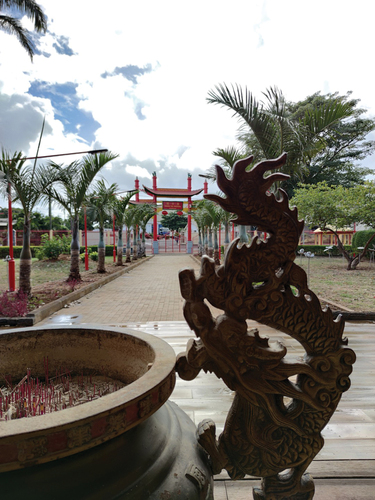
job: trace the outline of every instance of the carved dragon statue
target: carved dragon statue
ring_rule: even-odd
[[[179,273],[181,293],[185,300],[184,313],[187,322],[198,338],[188,342],[186,352],[177,357],[176,369],[181,378],[191,381],[202,370],[216,373],[236,395],[228,415],[223,433],[216,439],[214,422],[207,420],[198,425],[199,442],[210,456],[214,475],[226,468],[232,479],[242,479],[246,474],[262,477],[262,487],[253,491],[254,499],[280,500],[284,499],[305,500],[313,498],[314,484],[310,475],[304,472],[324,444],[321,432],[335,411],[343,392],[350,388],[349,378],[355,358],[354,352],[346,346],[348,341],[343,338],[344,320],[334,320],[330,309],[322,310],[318,297],[308,288],[306,272],[294,263],[296,250],[304,223],[298,220],[296,208],[290,209],[286,193],[280,189],[273,195],[269,190],[274,182],[283,180],[289,176],[278,172],[265,176],[267,172],[280,168],[286,162],[286,153],[275,160],[264,161],[247,171],[254,157],[237,161],[233,169],[232,178],[228,179],[221,168],[217,167],[217,184],[225,196],[205,195],[206,199],[214,201],[237,216],[236,223],[243,225],[254,225],[267,236],[264,241],[255,236],[250,245],[239,246],[239,240],[233,241],[226,254],[224,264],[215,269],[214,261],[206,256],[202,258],[200,276],[196,278],[193,270],[186,269]],[[262,338],[257,329],[248,330],[246,319],[254,320],[286,333],[298,341],[306,351],[302,362],[290,362],[285,357],[287,350],[282,344],[270,345],[267,338]],[[224,312],[214,319],[204,300]]]

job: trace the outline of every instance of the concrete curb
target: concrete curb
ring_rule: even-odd
[[[143,258],[140,259],[119,271],[103,277],[102,279],[90,284],[75,291],[39,308],[23,317],[4,318],[0,318],[0,326],[16,326],[21,327],[32,326],[41,321],[50,315],[58,311],[71,302],[75,301],[90,293],[100,287],[112,281],[151,259],[154,255]]]

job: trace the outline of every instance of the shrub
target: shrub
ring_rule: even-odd
[[[98,260],[98,252],[92,252],[89,254],[89,258],[94,261],[97,262]]]
[[[48,234],[43,234],[41,238],[42,242],[42,248],[36,252],[36,257],[40,260],[44,259],[43,258],[56,260],[60,255],[65,253],[69,253],[70,249],[70,239],[66,236],[54,236],[51,240]]]
[[[25,316],[27,312],[27,307],[28,303],[27,296],[24,292],[20,291],[17,293],[6,291],[0,296],[0,315],[7,317],[14,317]]]
[[[328,252],[323,251],[330,245],[298,245],[297,250],[297,255],[299,255],[298,251],[303,248],[305,252],[309,252],[314,253],[315,256],[324,256],[329,257]],[[330,252],[332,256],[337,256],[341,255],[341,254],[337,246],[333,246],[331,252]],[[351,252],[353,247],[345,245],[344,247],[347,251]]]
[[[352,247],[355,252],[358,253],[358,247],[365,247],[365,246],[367,242],[372,236],[375,232],[375,230],[362,230],[364,231],[359,231],[354,234],[352,241]],[[375,238],[370,245],[370,247],[375,244]],[[367,251],[367,257],[369,257],[371,252]]]

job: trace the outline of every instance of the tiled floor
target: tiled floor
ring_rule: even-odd
[[[316,499],[369,500],[375,498],[375,352],[375,324],[347,323],[346,330],[350,346],[357,353],[357,359],[351,379],[353,387],[344,394],[337,410],[330,422],[324,430],[325,446],[308,469],[316,479]],[[85,297],[70,307],[60,311],[39,324],[99,324],[132,328],[161,337],[175,349],[176,354],[185,350],[187,340],[194,336],[183,319],[182,310],[183,301],[180,295],[177,276],[179,268],[188,267],[199,269],[196,261],[185,255],[163,256],[154,256],[150,261]],[[219,433],[223,427],[233,396],[220,379],[203,373],[193,381],[188,382],[178,379],[171,398],[198,424],[203,418],[211,418],[216,422]],[[253,486],[259,486],[259,480],[251,478],[235,482],[230,480],[225,472],[215,478],[215,500],[251,500]],[[258,324],[261,335],[268,335],[272,341],[278,339],[283,341],[294,356],[303,355],[302,347],[290,337]]]

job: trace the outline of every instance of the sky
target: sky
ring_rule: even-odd
[[[327,93],[352,91],[352,97],[361,100],[360,105],[368,110],[368,117],[375,117],[373,54],[374,50],[373,27],[375,8],[374,0],[318,0],[314,2],[297,0],[189,0],[144,0],[140,1],[108,0],[104,3],[96,0],[39,0],[48,20],[48,32],[43,35],[33,35],[37,49],[33,64],[15,37],[0,31],[0,146],[9,152],[21,151],[28,156],[35,156],[44,116],[46,123],[39,154],[44,155],[105,148],[120,155],[102,173],[108,183],[117,182],[120,191],[132,189],[137,175],[141,185],[152,186],[152,172],[156,171],[159,187],[187,188],[187,173],[192,174],[192,189],[204,187],[201,175],[215,163],[214,150],[236,144],[235,137],[239,123],[229,110],[207,103],[208,92],[220,83],[245,85],[259,99],[268,87],[277,86],[289,101],[297,101],[316,92]],[[374,157],[369,157],[362,166],[375,168]],[[65,163],[80,158],[72,156],[55,161]],[[26,18],[22,22],[27,29],[33,26]]]

